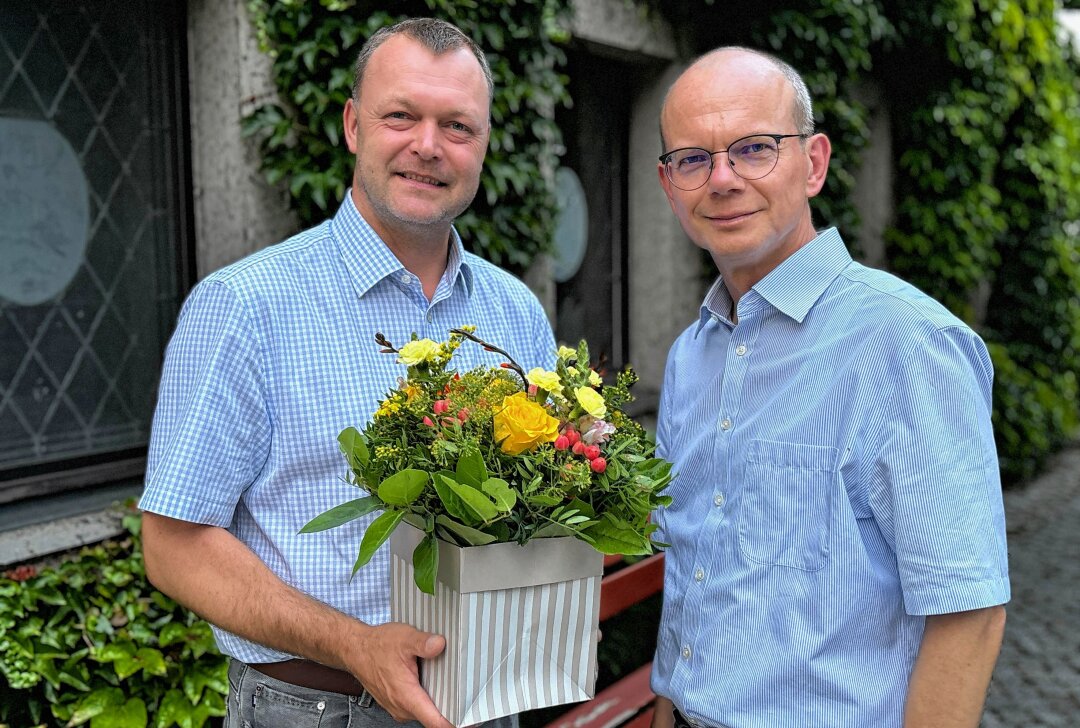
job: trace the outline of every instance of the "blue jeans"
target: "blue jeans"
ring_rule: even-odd
[[[359,697],[301,687],[274,679],[237,660],[230,660],[229,671],[230,689],[224,728],[420,728],[419,722],[397,723],[387,711],[377,704],[366,690]],[[517,716],[509,716],[484,723],[484,728],[518,728]]]

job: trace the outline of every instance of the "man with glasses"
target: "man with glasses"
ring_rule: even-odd
[[[659,453],[676,463],[671,505],[656,512],[657,540],[667,542],[664,603],[651,682],[658,697],[653,728],[795,728],[977,726],[1004,630],[1004,604],[1009,598],[1003,507],[990,415],[991,363],[981,339],[943,307],[900,279],[852,261],[836,228],[815,230],[809,202],[823,187],[832,150],[827,136],[814,131],[810,96],[799,74],[775,57],[743,48],[721,48],[697,60],[672,86],[662,108],[659,178],[673,211],[692,242],[709,253],[719,272],[695,322],[676,340],[668,358],[658,424]]]

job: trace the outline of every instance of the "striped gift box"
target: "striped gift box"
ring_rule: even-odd
[[[536,539],[524,546],[512,543],[463,548],[440,541],[438,577],[434,596],[422,593],[413,582],[412,553],[423,534],[402,523],[391,536],[392,619],[446,637],[445,653],[421,665],[421,683],[445,718],[460,728],[507,715],[592,698],[595,693],[598,614],[603,556],[577,538]]]

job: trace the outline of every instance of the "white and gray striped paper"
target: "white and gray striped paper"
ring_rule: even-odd
[[[460,580],[439,578],[434,597],[420,592],[413,582],[411,548],[398,544],[391,555],[392,619],[447,637],[445,653],[421,665],[421,683],[447,720],[461,727],[528,710],[589,699],[595,695],[597,633],[602,556],[589,548],[587,555],[595,564],[596,575],[543,584],[505,584],[505,588],[463,592],[446,583]],[[528,582],[537,553],[528,547],[500,554],[501,567],[522,577],[519,582]],[[581,563],[567,564],[567,570],[580,572]],[[440,543],[440,549],[456,547]],[[520,558],[520,564],[505,563]]]

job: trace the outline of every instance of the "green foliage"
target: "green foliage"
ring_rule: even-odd
[[[131,514],[125,518],[130,537],[83,549],[78,558],[19,581],[0,576],[0,675],[0,723],[15,726],[42,725],[75,726],[88,724],[93,728],[142,728],[146,726],[193,728],[204,725],[210,716],[224,716],[228,687],[226,662],[216,650],[209,626],[154,589],[147,583],[138,539],[139,517]]]
[[[894,107],[895,146],[902,150],[896,186],[899,199],[897,221],[888,236],[893,267],[979,329],[990,344],[995,367],[995,429],[1004,477],[1013,480],[1029,476],[1076,431],[1079,407],[1077,377],[1080,370],[1080,249],[1080,103],[1075,56],[1058,39],[1054,0],[964,0],[905,2],[890,8],[901,36],[896,55],[886,66],[891,98],[902,101]]]
[[[384,510],[365,530],[353,572],[364,566],[403,520],[426,534],[413,553],[414,581],[421,590],[432,595],[438,567],[437,539],[461,546],[477,546],[495,542],[526,543],[535,538],[573,535],[603,553],[640,555],[652,552],[650,513],[671,499],[660,494],[671,480],[671,463],[651,457],[655,448],[642,429],[617,408],[632,399],[628,389],[637,379],[630,369],[619,373],[614,384],[606,386],[589,364],[588,347],[583,340],[576,349],[560,348],[555,372],[536,369],[527,374],[511,359],[501,367],[479,367],[459,373],[448,367],[454,353],[466,339],[505,357],[505,352],[473,335],[469,327],[451,330],[449,342],[413,338],[399,349],[380,334],[375,341],[407,367],[407,377],[385,398],[363,432],[348,427],[339,436],[339,446],[350,468],[350,482],[370,494],[318,515],[301,529],[302,534],[339,526],[376,509]]]
[[[272,183],[285,182],[302,224],[315,224],[333,213],[351,181],[353,162],[342,136],[342,110],[351,93],[353,62],[362,42],[379,28],[408,16],[435,16],[453,22],[485,49],[495,82],[495,96],[491,110],[493,125],[480,191],[472,206],[456,223],[466,245],[492,261],[521,270],[541,251],[548,248],[554,231],[555,201],[552,179],[561,147],[561,135],[553,120],[555,107],[568,101],[565,76],[559,72],[566,59],[559,45],[568,39],[568,0],[504,0],[500,2],[456,2],[452,0],[402,0],[393,4],[357,0],[283,1],[249,0],[249,5],[263,47],[273,55],[273,74],[281,103],[262,103],[245,119],[244,130],[260,141],[264,171]]]

